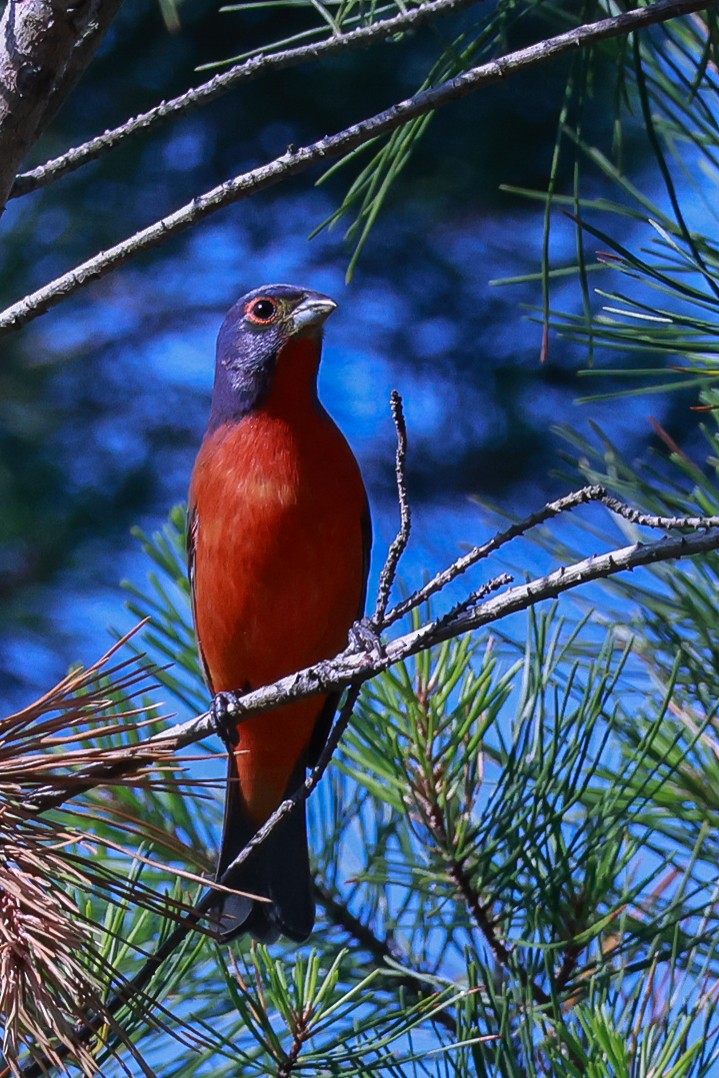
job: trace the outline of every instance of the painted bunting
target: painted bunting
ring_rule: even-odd
[[[317,385],[324,323],[336,306],[330,298],[305,288],[276,284],[250,291],[229,310],[218,336],[214,390],[208,428],[193,470],[188,507],[188,557],[195,626],[204,675],[212,694],[253,689],[339,652],[346,646],[349,630],[363,613],[371,542],[370,514],[359,466],[345,438],[318,400]],[[297,701],[240,723],[230,751],[223,835],[217,870],[218,881],[246,843],[284,799],[299,787],[324,746],[337,704],[336,694]],[[225,939],[247,932],[266,943],[282,934],[300,943],[312,932],[314,913],[304,802],[288,816],[223,884],[271,901],[218,892],[214,914]]]

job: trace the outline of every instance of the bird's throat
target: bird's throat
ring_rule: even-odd
[[[321,339],[318,335],[298,337],[287,342],[280,350],[277,355],[268,393],[261,405],[262,410],[270,414],[297,414],[297,410],[315,405],[317,401],[317,381],[321,352]]]

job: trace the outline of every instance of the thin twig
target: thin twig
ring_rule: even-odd
[[[552,977],[553,992],[556,994],[564,990],[576,971],[578,962],[586,945],[585,943],[578,944],[572,940],[567,940],[564,946],[564,951],[562,961],[559,967]]]
[[[153,127],[160,122],[214,101],[227,91],[261,76],[283,70],[299,64],[379,42],[408,30],[413,30],[441,15],[448,14],[474,4],[478,0],[433,0],[428,3],[316,43],[254,57],[167,101],[163,101],[153,108],[41,165],[17,176],[9,197],[19,197],[49,184],[109,151],[130,136]]]
[[[407,547],[411,531],[411,510],[408,498],[406,478],[406,464],[408,440],[402,398],[397,390],[392,390],[390,404],[396,431],[397,442],[395,466],[395,471],[400,517],[400,526],[397,534],[390,546],[380,578],[375,608],[371,621],[375,630],[380,633],[384,627],[387,607],[399,563]]]
[[[470,915],[480,930],[498,965],[505,969],[513,970],[524,987],[528,989],[534,1002],[540,1006],[545,1006],[551,1001],[551,997],[540,984],[533,980],[525,968],[514,960],[513,953],[497,932],[495,924],[490,915],[487,905],[483,902],[473,886],[464,861],[453,857],[450,864],[450,873]]]
[[[454,829],[447,826],[446,791],[442,789],[445,777],[440,755],[432,749],[433,734],[429,732],[429,726],[419,727],[415,752],[407,753],[406,774],[409,789],[435,844],[436,852],[445,863],[458,893],[470,916],[480,931],[498,966],[505,970],[512,970],[538,1006],[544,1006],[551,1000],[540,983],[534,980],[515,955],[512,947],[503,941],[491,912],[491,905],[483,899],[473,882],[468,863],[469,854],[465,845],[464,853],[458,852]]]
[[[476,606],[480,601],[501,588],[513,583],[514,578],[509,573],[504,573],[487,581],[474,590],[464,599],[459,601],[446,613],[432,623],[432,632],[435,633],[444,626],[450,626],[458,617]]]
[[[294,1012],[292,1023],[293,1042],[285,1057],[279,1065],[276,1072],[277,1078],[289,1078],[296,1069],[302,1048],[313,1032],[311,1025],[313,1015],[310,1009],[310,1012]]]
[[[719,0],[662,0],[656,3],[578,27],[474,68],[434,87],[429,88],[370,117],[300,149],[289,148],[285,153],[266,164],[236,177],[198,196],[174,212],[77,266],[0,313],[0,332],[20,328],[91,282],[118,268],[130,259],[154,247],[220,209],[303,172],[317,164],[343,155],[397,129],[412,119],[428,114],[479,89],[546,62],[555,57],[612,37],[626,35],[639,29],[716,5]]]

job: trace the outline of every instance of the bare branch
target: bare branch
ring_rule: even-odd
[[[11,198],[21,196],[47,185],[107,152],[130,136],[153,127],[159,122],[183,114],[192,109],[212,102],[231,89],[262,76],[359,47],[365,47],[424,24],[441,15],[453,12],[474,4],[478,0],[431,0],[431,2],[316,43],[253,58],[228,70],[168,101],[164,101],[151,109],[39,166],[18,176],[10,194]]]
[[[651,25],[714,6],[718,0],[661,0],[657,3],[579,27],[506,55],[426,90],[375,115],[300,149],[291,148],[271,162],[236,177],[197,197],[176,211],[83,263],[8,308],[0,314],[0,332],[18,328],[45,312],[92,281],[119,267],[142,252],[154,247],[220,209],[303,172],[318,164],[343,155],[370,141],[393,131],[414,118],[425,115],[486,85],[497,82],[563,54],[609,38],[625,35]]]
[[[4,207],[19,166],[52,114],[79,76],[80,66],[88,63],[92,53],[119,8],[121,0],[94,0],[82,3],[71,0],[9,0],[0,21],[0,212]]]

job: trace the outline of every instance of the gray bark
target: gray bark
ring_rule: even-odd
[[[4,208],[16,175],[28,152],[87,66],[123,0],[9,0],[0,21],[0,213]]]

